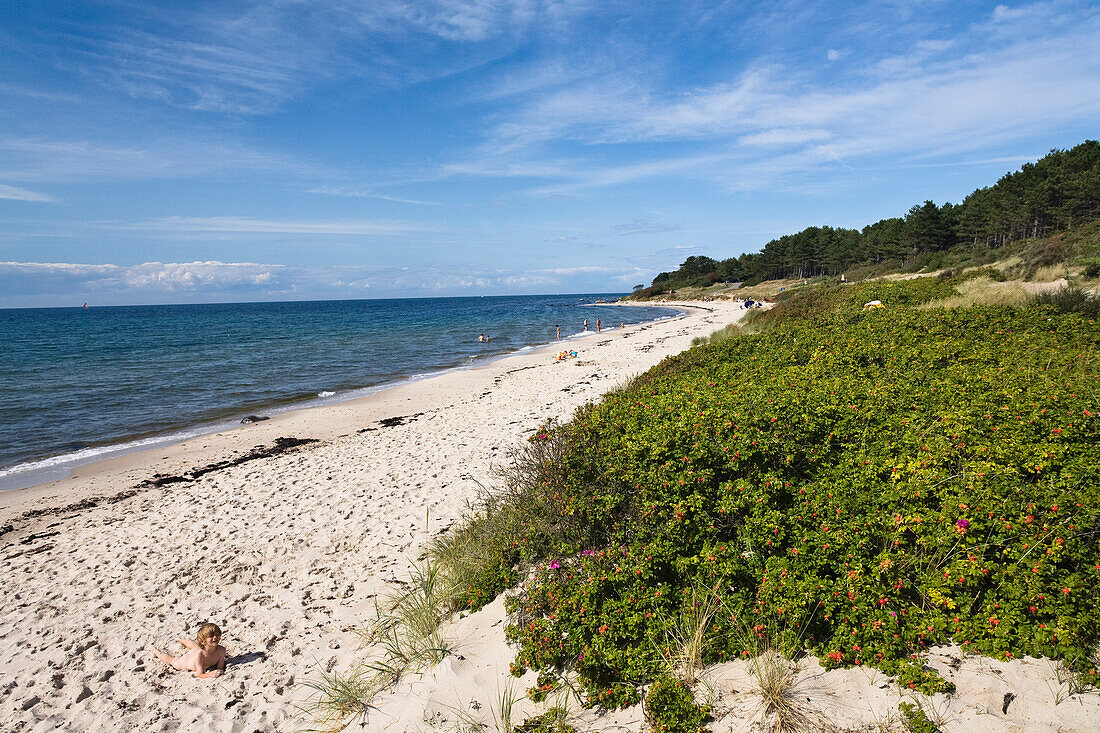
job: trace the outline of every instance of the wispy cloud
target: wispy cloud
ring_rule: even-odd
[[[52,202],[56,199],[48,195],[16,187],[8,185],[0,184],[0,199],[4,199],[31,202]]]
[[[9,83],[4,83],[0,82],[0,94],[9,95],[34,100],[43,100],[51,102],[74,102],[79,101],[79,97],[72,94],[32,88],[27,86]]]
[[[306,164],[287,155],[257,150],[244,143],[194,136],[184,139],[156,136],[125,143],[108,139],[76,139],[17,136],[0,137],[0,151],[7,160],[3,175],[11,181],[86,182],[103,179],[124,180],[192,177],[227,171],[239,174],[277,171],[285,175],[316,176],[332,173],[317,166]]]
[[[617,268],[597,266],[577,266],[579,267],[557,268],[551,268],[541,271],[550,274],[560,276],[566,276],[584,273],[616,273],[621,271],[621,268]]]
[[[478,157],[450,169],[520,177],[532,174],[556,177],[561,182],[533,189],[547,195],[661,176],[679,176],[713,180],[735,188],[768,188],[791,176],[805,177],[817,171],[878,156],[929,157],[977,151],[1034,134],[1035,129],[1085,123],[1100,117],[1100,10],[1073,12],[1074,22],[1059,21],[1059,1],[1001,9],[951,36],[910,38],[910,48],[862,59],[852,72],[825,77],[773,60],[752,62],[730,80],[695,89],[662,86],[643,74],[614,68],[595,78],[584,78],[528,100],[521,97],[507,120],[492,127]],[[644,158],[627,164],[595,153],[638,142],[648,144]],[[552,154],[564,142],[581,143],[594,153],[571,161]],[[711,144],[705,154],[685,143],[698,141]],[[834,61],[848,61],[845,55],[836,53]],[[498,162],[503,150],[509,163]]]
[[[619,224],[612,228],[613,233],[620,236],[625,236],[648,233],[664,233],[681,231],[685,228],[681,224],[661,222],[654,220],[643,220],[639,219],[631,222]]]
[[[246,114],[265,113],[277,108],[302,85],[299,67],[286,45],[278,50],[257,45],[243,46],[210,40],[200,42],[184,41],[164,35],[129,31],[120,33],[116,39],[88,44],[84,51],[85,67],[97,75],[103,84],[119,89],[138,99],[158,101],[201,110]]]
[[[171,217],[135,222],[104,222],[102,226],[122,230],[205,233],[212,232],[251,234],[341,235],[364,236],[380,236],[427,230],[428,226],[418,223],[394,221],[316,221],[270,220],[244,217]]]
[[[357,19],[365,28],[390,35],[408,33],[410,29],[446,40],[468,43],[480,42],[511,33],[530,24],[539,14],[542,3],[528,0],[505,3],[480,0],[425,0],[415,3],[382,0],[363,5],[356,14]]]
[[[338,187],[323,186],[306,190],[306,193],[351,198],[366,198],[417,205],[440,206],[439,202],[426,201],[381,194],[368,190],[351,189]]]
[[[248,115],[265,114],[282,107],[320,80],[361,78],[390,88],[438,78],[491,61],[511,51],[529,27],[554,13],[543,1],[521,0],[504,3],[479,0],[426,0],[414,3],[386,0],[364,3],[336,0],[306,4],[294,2],[250,2],[207,6],[204,10],[185,13],[153,6],[131,7],[125,23],[99,30],[96,35],[71,34],[67,41],[84,71],[104,85],[138,99],[211,112]],[[567,8],[572,2],[551,3]],[[370,47],[369,55],[357,52]]]

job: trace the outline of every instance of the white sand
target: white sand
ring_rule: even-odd
[[[679,319],[593,335],[567,344],[579,352],[577,360],[555,363],[556,346],[390,390],[361,400],[289,414],[232,431],[82,467],[71,480],[0,495],[4,592],[0,601],[0,731],[80,730],[293,731],[307,726],[296,710],[310,692],[299,684],[326,670],[347,670],[364,657],[351,630],[372,618],[375,598],[394,588],[429,538],[456,520],[481,485],[494,485],[494,468],[544,421],[568,419],[575,409],[744,313],[719,302],[699,304]],[[453,730],[461,711],[489,722],[501,693],[511,685],[520,696],[530,681],[510,678],[501,601],[483,611],[452,623],[445,632],[458,654],[379,697],[366,719],[354,721],[353,730]],[[1047,661],[1003,664],[969,658],[953,676],[962,694],[938,703],[949,718],[945,731],[1100,731],[1097,695],[1076,696],[1055,705],[1057,681]],[[803,674],[816,706],[845,725],[886,719],[898,696],[869,670],[828,672],[809,664]],[[177,654],[173,640],[207,619],[221,624],[232,661],[225,676],[207,681],[172,671],[148,655],[150,643]],[[752,730],[751,697],[736,668],[711,670],[720,719],[711,730]],[[193,480],[133,490],[156,473],[175,475],[273,443],[277,437],[318,438],[317,444],[211,472]],[[580,716],[581,729],[641,730],[641,707],[599,718],[590,710]],[[407,416],[403,424],[382,428],[380,419]],[[1002,715],[1004,691],[1018,695]],[[517,714],[535,710],[529,702]]]

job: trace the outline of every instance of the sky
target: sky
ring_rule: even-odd
[[[953,202],[1057,148],[1069,148],[1100,133],[1100,5],[1077,0],[1003,4],[965,0],[730,2],[578,0],[186,0],[39,0],[0,7],[0,307],[17,307],[629,291],[694,254],[721,259],[759,250],[769,240],[816,224],[859,228],[924,201]]]

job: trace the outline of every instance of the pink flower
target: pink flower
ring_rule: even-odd
[[[560,569],[561,565],[558,561],[554,560],[549,564],[549,568],[553,570]]]

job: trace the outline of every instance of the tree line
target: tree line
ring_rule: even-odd
[[[1002,177],[996,184],[975,190],[960,203],[937,206],[931,199],[911,207],[904,217],[886,218],[857,230],[818,225],[769,241],[760,251],[722,260],[701,256],[689,257],[677,271],[659,273],[649,290],[656,292],[672,287],[730,282],[837,275],[851,268],[894,259],[904,265],[928,253],[963,247],[972,251],[997,249],[1017,240],[1045,236],[1100,217],[1100,142],[1089,140],[1067,150],[1052,150],[1048,155]]]

